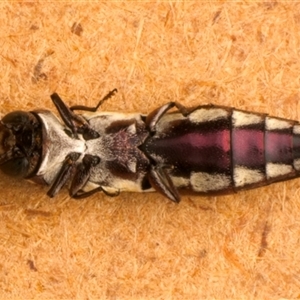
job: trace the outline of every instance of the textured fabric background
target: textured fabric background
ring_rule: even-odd
[[[84,299],[244,299],[296,298],[300,296],[300,180],[295,180],[229,196],[215,197],[184,197],[178,206],[158,194],[136,194],[124,193],[116,198],[110,198],[100,193],[80,202],[70,199],[65,189],[54,200],[45,196],[47,188],[1,175],[0,188],[0,299],[30,298],[43,299],[73,298]],[[125,112],[139,111],[146,113],[173,99],[187,106],[211,103],[235,107],[300,120],[300,4],[296,2],[236,3],[223,1],[205,2],[196,1],[118,2],[11,2],[1,1],[0,36],[0,114],[16,110],[32,110],[36,108],[55,110],[49,96],[56,90],[69,105],[83,104],[92,106],[111,89],[118,88],[118,94],[103,105],[102,109]]]

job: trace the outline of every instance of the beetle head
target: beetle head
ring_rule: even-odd
[[[42,131],[40,122],[33,113],[21,111],[14,111],[4,116],[1,121],[0,126],[0,170],[11,176],[18,177],[30,177],[38,166],[41,154],[41,139]]]

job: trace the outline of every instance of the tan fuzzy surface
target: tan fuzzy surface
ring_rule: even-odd
[[[180,204],[176,205],[157,193],[145,194],[124,193],[113,199],[100,193],[81,201],[71,200],[66,189],[53,199],[46,197],[47,188],[1,175],[0,188],[0,299],[294,299],[300,296],[300,180],[294,180],[232,195],[217,197],[183,196]],[[119,93],[102,106],[102,110],[147,113],[169,101],[177,101],[187,106],[211,103],[270,114],[300,121],[300,3],[289,1],[252,2],[216,1],[96,2],[92,1],[68,2],[1,2],[0,35],[0,109],[1,115],[11,111],[44,108],[56,111],[49,97],[55,91],[70,105],[81,104],[92,106],[111,89],[117,88]]]

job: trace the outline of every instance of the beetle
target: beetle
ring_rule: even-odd
[[[300,126],[299,122],[236,109],[229,107],[210,105],[202,105],[192,108],[187,108],[176,102],[168,102],[147,115],[136,113],[98,112],[98,108],[118,90],[114,89],[107,94],[95,107],[77,106],[68,107],[56,92],[50,96],[61,119],[48,110],[16,111],[6,114],[0,121],[0,170],[5,173],[14,177],[19,177],[50,186],[47,195],[53,197],[67,184],[70,196],[77,199],[86,197],[100,191],[110,196],[117,196],[121,191],[138,192],[157,191],[176,203],[180,201],[179,190],[189,194],[212,195],[231,193],[244,189],[253,188],[284,180],[298,177],[300,173]],[[81,115],[74,112],[79,110],[85,111]]]

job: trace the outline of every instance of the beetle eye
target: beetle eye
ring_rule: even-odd
[[[25,158],[14,158],[10,160],[1,165],[0,166],[1,171],[6,174],[13,177],[25,177],[28,171],[29,165],[29,163],[27,159]]]
[[[8,128],[12,128],[17,131],[29,122],[29,113],[21,111],[15,111],[10,113],[9,113],[2,118],[2,123],[5,124]]]

